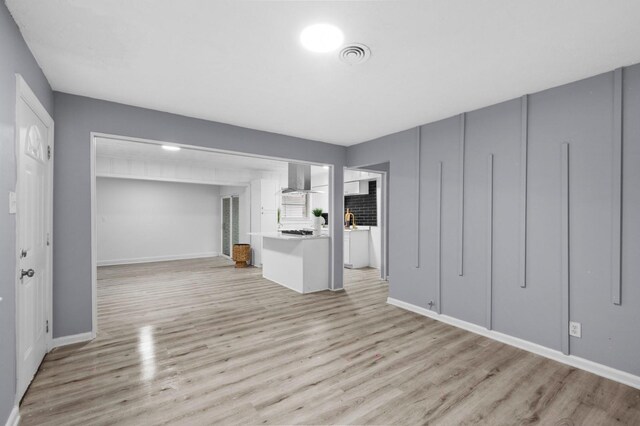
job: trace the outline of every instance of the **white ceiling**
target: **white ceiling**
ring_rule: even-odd
[[[192,147],[183,146],[180,151],[169,151],[162,149],[161,145],[153,143],[148,143],[104,137],[98,137],[96,141],[96,156],[98,157],[171,163],[177,166],[194,166],[212,169],[216,169],[240,171],[253,171],[279,174],[284,179],[288,174],[288,162],[263,158],[232,154],[199,149]],[[311,165],[311,174],[317,179],[328,179],[328,169],[322,166]]]
[[[640,62],[640,0],[533,0],[311,1],[93,0],[88,2],[61,0],[6,0],[8,6],[41,67],[55,90],[338,144],[349,145],[624,66]],[[306,25],[320,22],[334,23],[344,31],[346,41],[363,43],[371,47],[372,57],[367,63],[351,66],[338,61],[337,53],[321,54],[304,51],[299,42],[299,34]]]

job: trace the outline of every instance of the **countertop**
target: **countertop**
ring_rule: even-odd
[[[288,234],[283,234],[279,232],[267,232],[263,233],[257,232],[259,233],[249,233],[249,235],[254,235],[261,236],[264,238],[270,238],[286,240],[302,240],[321,239],[325,239],[330,238],[329,235],[305,235],[307,236]]]

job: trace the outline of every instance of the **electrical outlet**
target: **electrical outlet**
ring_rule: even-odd
[[[573,321],[569,321],[569,334],[574,337],[581,338],[581,323]]]

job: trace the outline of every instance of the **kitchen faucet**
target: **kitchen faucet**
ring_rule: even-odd
[[[351,213],[349,208],[347,208],[346,211],[345,218],[344,216],[345,228],[349,229],[349,223],[353,224],[351,226],[352,229],[357,229],[355,216],[352,212]]]

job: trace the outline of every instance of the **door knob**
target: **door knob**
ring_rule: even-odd
[[[35,272],[33,269],[29,269],[26,271],[22,269],[21,271],[21,275],[20,279],[23,279],[25,276],[32,277],[34,276]]]

